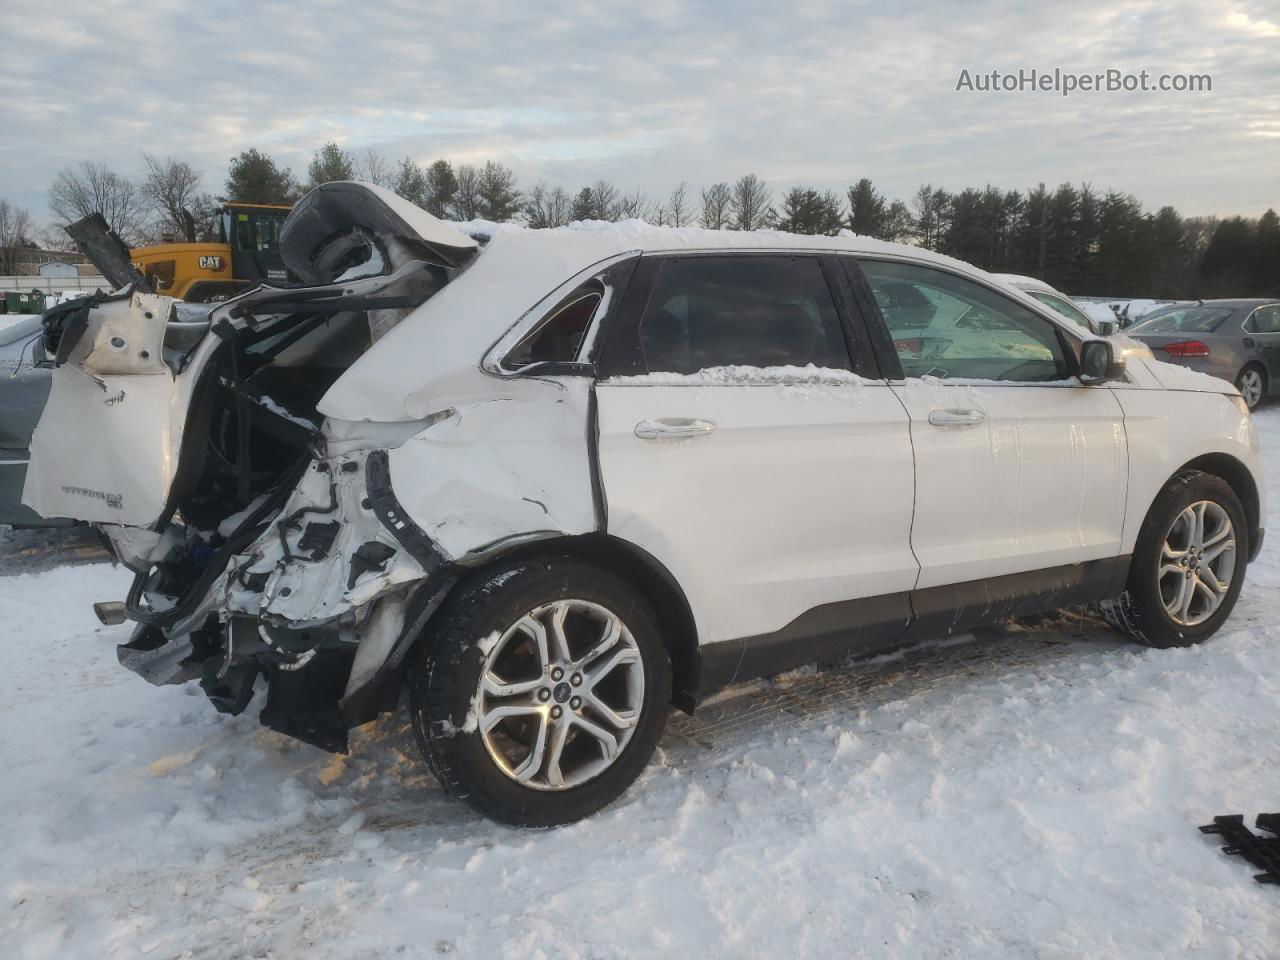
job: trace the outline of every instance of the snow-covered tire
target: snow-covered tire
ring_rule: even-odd
[[[1243,582],[1249,549],[1247,525],[1244,510],[1237,495],[1222,478],[1192,469],[1173,478],[1156,498],[1141,527],[1134,550],[1126,589],[1120,597],[1103,603],[1100,610],[1111,626],[1145,645],[1162,648],[1189,646],[1204,641],[1214,634],[1231,614]],[[1187,623],[1176,620],[1167,607],[1173,594],[1161,590],[1161,570],[1170,570],[1166,544],[1184,513],[1195,510],[1197,503],[1215,506],[1230,522],[1234,545],[1231,560],[1219,572],[1230,570],[1230,579],[1215,608],[1198,622]],[[1176,574],[1165,572],[1165,582],[1176,581]]]
[[[671,667],[656,619],[647,601],[619,577],[571,557],[518,560],[494,568],[459,589],[447,606],[409,671],[410,709],[414,733],[425,760],[445,791],[494,819],[517,826],[546,827],[572,822],[597,812],[626,790],[647,764],[664,729],[671,688]],[[604,646],[611,635],[619,637],[614,646]],[[505,713],[504,718],[487,727],[488,720]]]

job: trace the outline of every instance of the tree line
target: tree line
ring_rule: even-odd
[[[532,228],[551,228],[582,220],[640,219],[658,225],[703,227],[720,230],[776,229],[798,234],[834,235],[843,230],[885,240],[908,243],[965,260],[987,270],[1034,275],[1069,293],[1162,298],[1280,295],[1280,217],[1271,209],[1258,218],[1183,217],[1170,205],[1148,213],[1133,195],[1083,184],[1006,191],[991,185],[949,191],[926,183],[907,201],[886,197],[865,177],[841,191],[796,185],[778,194],[754,173],[694,190],[685,182],[657,198],[601,180],[573,191],[541,181],[522,190],[512,169],[496,161],[456,165],[442,158],[424,166],[408,156],[395,164],[376,150],[352,152],[331,141],[315,152],[303,181],[265,152],[250,148],[231,158],[223,190],[216,197],[202,190],[202,176],[184,161],[145,155],[143,176],[134,181],[92,161],[58,172],[49,190],[50,208],[60,226],[98,210],[129,244],[189,239],[215,239],[218,208],[223,201],[290,204],[319,183],[353,179],[373,181],[444,219],[522,222]],[[0,200],[0,250],[40,240],[66,247],[53,230],[39,237],[27,213]]]

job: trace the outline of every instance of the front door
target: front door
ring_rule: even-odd
[[[953,272],[917,264],[865,260],[860,264],[893,342],[904,376],[891,387],[909,411],[916,464],[916,506],[911,541],[921,566],[918,590],[1054,569],[1120,554],[1127,476],[1127,451],[1121,406],[1109,388],[1078,384],[1070,343],[1054,323],[994,289]]]

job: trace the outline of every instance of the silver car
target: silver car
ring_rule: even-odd
[[[43,410],[50,391],[50,369],[35,366],[37,359],[43,356],[39,344],[42,316],[25,317],[0,329],[0,523],[18,526],[46,526],[67,524],[72,521],[45,519],[20,502],[29,456],[28,450],[33,429]]]
[[[1151,348],[1158,359],[1182,365],[1235,383],[1250,410],[1275,391],[1280,383],[1280,301],[1273,299],[1221,299],[1179,304],[1154,310],[1125,333]]]

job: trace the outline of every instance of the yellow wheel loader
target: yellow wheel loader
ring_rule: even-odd
[[[286,282],[289,277],[278,250],[281,225],[292,207],[229,202],[219,212],[219,242],[168,243],[131,249],[129,256],[135,268],[145,276],[156,293],[192,302],[210,302],[226,299],[259,282]],[[188,221],[188,236],[194,236],[192,225]]]

